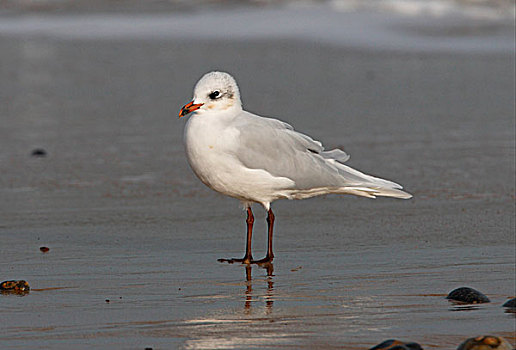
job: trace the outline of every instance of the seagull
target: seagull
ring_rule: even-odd
[[[348,194],[372,198],[380,196],[408,199],[413,196],[402,190],[402,186],[391,181],[367,175],[344,164],[350,156],[341,149],[325,150],[322,143],[305,134],[295,131],[291,125],[277,119],[263,117],[243,110],[238,86],[233,76],[224,72],[214,71],[206,74],[198,81],[194,89],[193,100],[180,109],[179,119],[191,113],[184,130],[184,141],[187,158],[194,173],[208,187],[220,193],[240,200],[247,213],[247,238],[244,258],[217,259],[221,262],[251,264],[263,264],[273,262],[273,229],[275,217],[270,204],[277,199],[303,199],[326,194]],[[252,203],[260,203],[267,212],[268,235],[267,252],[265,258],[258,260],[253,259],[251,246],[254,217],[251,208]]]

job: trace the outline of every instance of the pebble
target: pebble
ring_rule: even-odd
[[[446,298],[450,300],[462,303],[471,304],[488,303],[490,301],[487,296],[480,292],[474,289],[467,287],[460,287],[450,292]]]
[[[47,155],[47,151],[41,148],[37,148],[33,150],[32,149],[31,156],[36,157],[46,157]]]
[[[461,343],[457,349],[458,350],[512,350],[513,348],[504,338],[490,335],[486,335],[484,336],[479,336],[474,338],[470,338]]]
[[[377,345],[372,348],[369,349],[372,350],[423,350],[423,348],[418,344],[413,342],[407,343],[397,340],[393,339],[389,339]]]
[[[512,308],[516,308],[516,298],[514,298],[509,300],[503,304],[503,307]]]
[[[24,280],[11,280],[9,281],[5,281],[1,283],[0,284],[0,291],[3,293],[21,294],[25,294],[29,292],[30,291],[30,287],[28,283]]]

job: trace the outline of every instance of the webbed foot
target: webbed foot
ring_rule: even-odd
[[[216,260],[222,263],[226,262],[230,264],[232,264],[236,262],[239,263],[245,264],[249,264],[253,263],[253,259],[251,255],[251,257],[244,256],[243,258],[229,258],[231,259],[222,258]]]

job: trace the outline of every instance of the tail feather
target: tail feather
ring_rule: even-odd
[[[412,198],[412,195],[406,192],[399,189],[389,188],[378,188],[356,187],[343,187],[338,190],[337,194],[338,193],[352,194],[354,195],[361,196],[369,198],[376,198],[377,196],[394,197],[392,198],[408,199]]]
[[[335,162],[340,174],[346,179],[352,179],[353,185],[344,186],[338,189],[339,193],[344,193],[367,197],[370,198],[375,198],[378,196],[392,197],[396,198],[407,199],[412,198],[412,195],[402,190],[403,188],[401,185],[389,180],[383,179],[369,175],[363,173],[339,162]]]

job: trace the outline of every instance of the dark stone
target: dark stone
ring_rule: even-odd
[[[490,302],[487,296],[480,292],[474,289],[467,287],[460,287],[450,292],[446,298],[447,299],[457,302],[469,304],[473,304],[486,303]]]
[[[47,151],[41,148],[37,148],[33,150],[32,149],[31,156],[36,157],[46,157],[47,155]]]
[[[393,339],[389,339],[377,345],[372,348],[369,349],[372,350],[423,350],[423,349],[419,344],[411,342],[412,343],[407,343],[397,340]]]
[[[514,298],[509,300],[503,304],[503,307],[512,308],[516,308],[516,298]]]

